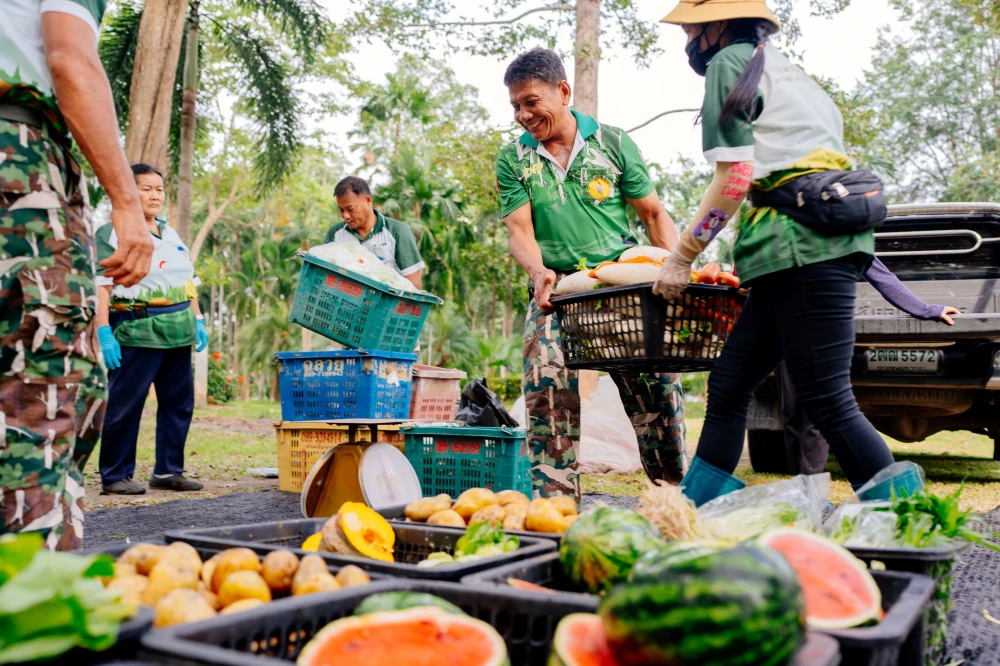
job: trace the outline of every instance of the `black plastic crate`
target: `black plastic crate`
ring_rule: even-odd
[[[678,298],[668,301],[654,294],[650,283],[601,289],[551,298],[559,323],[566,366],[573,369],[588,369],[605,371],[692,372],[709,370],[720,353],[746,300],[735,288],[710,285],[691,284]]]
[[[405,505],[398,505],[377,510],[377,512],[390,522],[394,522],[403,523],[407,525],[422,524],[407,521],[405,517]],[[554,540],[558,545],[563,537],[563,533],[541,533],[522,530],[505,530],[505,533],[520,536],[518,537],[540,538]],[[467,528],[440,526],[434,526],[457,531],[464,533]]]
[[[950,596],[953,564],[957,558],[971,550],[973,543],[959,540],[955,546],[927,549],[848,548],[855,556],[869,564],[874,561],[881,562],[887,570],[920,574],[933,580],[933,586],[926,609],[901,649],[898,662],[899,666],[930,666],[942,663],[946,652],[947,616],[951,605]]]
[[[872,574],[881,591],[885,617],[878,625],[841,630],[814,630],[818,633],[829,635],[838,641],[844,664],[852,666],[888,666],[898,664],[902,649],[920,622],[932,591],[933,583],[927,576],[903,572],[873,571]],[[583,592],[562,574],[557,552],[517,562],[506,566],[466,577],[462,582],[470,586],[493,585],[510,588],[506,581],[511,577],[553,589],[554,593],[526,592],[537,598],[549,598],[570,603],[590,599],[596,601],[598,597]]]
[[[437,595],[461,607],[465,612],[494,626],[505,640],[511,665],[543,666],[547,664],[552,639],[559,621],[568,614],[579,612],[595,612],[596,600],[569,601],[539,598],[511,588],[482,588],[461,584],[408,580],[375,583],[370,589],[353,588],[326,596],[317,603],[285,603],[279,612],[268,613],[260,608],[199,623],[169,628],[148,634],[142,642],[146,651],[169,664],[210,664],[214,666],[241,666],[248,663],[277,664],[295,660],[305,643],[329,622],[350,615],[361,600],[375,592],[393,590],[421,591]],[[836,642],[816,634],[801,651],[792,666],[835,666],[840,660]]]
[[[465,533],[459,530],[419,524],[390,523],[395,533],[395,563],[323,552],[317,553],[333,565],[354,564],[370,571],[401,577],[435,580],[457,581],[467,575],[554,550],[557,546],[552,540],[532,537],[520,537],[520,546],[516,551],[477,561],[422,568],[415,566],[431,553],[441,551],[453,554],[457,540]],[[308,553],[299,548],[306,538],[322,529],[326,519],[300,519],[295,520],[216,528],[169,531],[164,535],[168,542],[180,540],[197,547],[218,548],[247,547],[261,554],[285,547],[301,556]]]

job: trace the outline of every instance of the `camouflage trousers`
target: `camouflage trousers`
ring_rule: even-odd
[[[581,427],[581,404],[577,372],[565,368],[557,317],[542,315],[533,299],[529,304],[524,334],[522,391],[525,397],[529,428],[528,445],[532,468],[534,495],[542,497],[571,494],[579,504],[581,497],[578,469]],[[611,374],[634,429],[644,470],[651,479],[661,479],[676,485],[681,481],[687,466],[684,444],[685,430],[682,392],[679,374],[633,373],[635,374]]]
[[[0,119],[0,417],[5,436],[0,445],[0,532],[40,531],[48,547],[66,549],[83,545],[83,464],[98,440],[105,379],[99,362],[96,335],[95,245],[85,179],[68,150],[50,138],[46,130]]]

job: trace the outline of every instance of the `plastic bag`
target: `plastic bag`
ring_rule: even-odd
[[[790,526],[816,532],[821,531],[823,511],[829,503],[830,489],[830,473],[809,476],[800,475],[789,480],[753,486],[721,496],[699,508],[699,514],[707,536],[723,539],[740,541],[750,539],[773,529]]]
[[[412,283],[387,265],[376,255],[368,250],[358,243],[328,243],[308,249],[307,254],[326,262],[339,266],[397,289],[410,292],[416,291]]]
[[[859,503],[843,503],[823,524],[831,540],[849,547],[869,547],[892,548],[900,547],[896,532],[898,519],[895,513],[875,510],[876,507],[889,506],[889,502],[877,502]]]
[[[495,393],[489,390],[485,379],[475,379],[468,382],[462,391],[459,410],[456,419],[471,426],[490,427],[504,427],[518,428],[518,423],[505,408]]]

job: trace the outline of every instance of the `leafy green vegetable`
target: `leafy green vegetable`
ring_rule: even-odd
[[[780,501],[766,506],[750,506],[733,510],[715,517],[703,517],[702,521],[705,529],[711,536],[723,539],[734,539],[742,541],[753,538],[771,530],[792,525],[809,530],[813,520],[806,512],[790,503]]]
[[[898,516],[897,534],[905,544],[918,548],[932,547],[943,539],[951,539],[960,538],[1000,552],[1000,545],[989,541],[983,533],[974,529],[969,525],[981,522],[981,518],[970,510],[960,510],[959,498],[964,488],[964,482],[953,494],[942,497],[934,494],[925,489],[910,495],[903,489],[898,497],[893,490],[891,506],[877,507],[875,511],[892,511]],[[1000,534],[992,533],[993,538],[1000,538]]]
[[[578,271],[588,270],[587,260],[584,256],[578,263],[575,268]]]
[[[114,560],[108,555],[81,556],[68,553],[55,553],[41,548],[42,542],[38,535],[29,533],[0,539],[1,576],[4,581],[0,587],[0,664],[20,662],[55,657],[74,647],[82,647],[97,651],[106,650],[116,643],[120,622],[134,614],[136,608],[120,603],[120,593],[104,587],[101,577],[114,575]]]
[[[519,540],[517,536],[505,534],[501,526],[496,525],[489,521],[484,521],[473,525],[468,528],[465,535],[459,538],[456,544],[455,557],[459,558],[465,555],[480,554],[480,550],[494,545],[499,546],[499,552],[485,551],[489,556],[511,551],[519,547]]]

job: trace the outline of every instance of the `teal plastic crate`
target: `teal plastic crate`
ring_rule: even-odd
[[[526,447],[526,434],[522,429],[450,426],[405,426],[400,430],[404,435],[406,456],[420,478],[423,496],[428,497],[444,493],[453,497],[470,488],[489,488],[496,492],[510,489],[519,491],[530,497],[532,492],[531,466]]]
[[[348,347],[404,353],[412,353],[431,307],[441,303],[440,299],[426,292],[407,292],[393,288],[344,268],[326,262],[304,253],[300,253],[303,264],[289,320]]]

